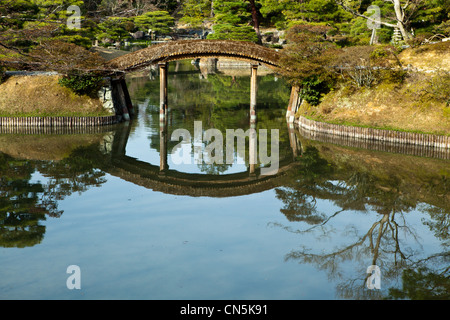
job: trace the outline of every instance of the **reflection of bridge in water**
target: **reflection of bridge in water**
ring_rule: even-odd
[[[272,175],[262,175],[261,170],[250,163],[246,172],[219,175],[209,174],[186,173],[169,169],[167,163],[168,152],[167,147],[167,131],[165,126],[160,123],[160,164],[156,165],[148,163],[126,155],[126,146],[131,127],[126,125],[117,130],[112,144],[110,160],[107,166],[103,169],[110,174],[140,186],[165,193],[177,195],[217,197],[226,197],[246,195],[272,189],[283,185],[283,179],[289,171],[296,167],[297,163],[295,160],[299,149],[298,141],[292,126],[290,134],[292,152],[292,157],[285,159],[280,159],[278,171]]]
[[[239,196],[257,193],[283,186],[286,178],[294,173],[299,163],[296,158],[301,155],[304,144],[299,141],[311,140],[362,149],[375,150],[383,152],[405,154],[415,156],[444,159],[450,159],[450,151],[441,149],[437,153],[436,149],[410,145],[406,147],[400,144],[368,142],[357,139],[338,139],[334,136],[325,134],[311,135],[289,123],[288,130],[290,147],[292,151],[292,157],[280,160],[278,173],[271,175],[261,175],[260,169],[248,166],[247,171],[238,173],[218,175],[187,173],[171,170],[167,166],[167,135],[164,128],[160,128],[160,139],[162,143],[160,147],[160,164],[156,165],[141,161],[126,155],[126,147],[131,128],[129,122],[109,127],[93,128],[88,130],[84,128],[77,129],[61,128],[47,129],[43,128],[37,133],[35,128],[4,128],[0,133],[7,134],[19,134],[23,137],[39,134],[62,135],[105,133],[107,143],[102,143],[102,152],[97,156],[93,154],[94,165],[106,173],[137,185],[160,192],[177,195],[215,197],[224,197]]]
[[[207,174],[185,173],[169,169],[167,165],[167,132],[164,126],[160,126],[160,164],[156,165],[141,161],[126,155],[125,150],[131,126],[127,125],[116,131],[111,153],[110,162],[105,171],[112,175],[140,186],[164,193],[177,195],[215,197],[225,197],[240,196],[261,192],[285,185],[285,177],[299,166],[297,157],[301,155],[303,147],[300,141],[306,139],[310,139],[322,142],[338,144],[345,146],[391,153],[396,153],[433,158],[450,159],[450,152],[444,154],[417,146],[410,146],[406,149],[404,145],[390,143],[378,144],[374,143],[370,144],[364,143],[357,139],[335,140],[332,135],[308,136],[306,132],[300,130],[292,124],[288,124],[289,141],[292,152],[292,157],[285,159],[280,159],[278,172],[273,175],[261,175],[260,169],[249,166],[246,172],[219,175]]]

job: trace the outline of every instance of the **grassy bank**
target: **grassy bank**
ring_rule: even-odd
[[[399,54],[399,58],[401,62],[404,66],[410,66],[417,69],[422,70],[443,70],[450,71],[450,42],[446,41],[447,42],[440,42],[432,44],[427,44],[419,46],[412,48],[408,48],[404,50]]]
[[[0,116],[20,116],[24,117],[31,116],[99,116],[112,115],[109,111],[105,110],[99,98],[91,97],[84,95],[77,95],[69,89],[61,86],[58,82],[60,76],[12,76],[0,85]]]
[[[411,132],[445,135],[450,135],[450,52],[440,50],[444,48],[449,48],[449,44],[434,46],[425,46],[406,50],[399,55],[403,66],[409,66],[409,70],[400,81],[398,79],[384,80],[369,88],[356,86],[349,82],[338,83],[331,91],[322,97],[321,101],[318,105],[313,106],[304,101],[297,114],[314,120],[338,124]]]

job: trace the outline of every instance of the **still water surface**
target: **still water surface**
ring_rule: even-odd
[[[186,61],[171,65],[169,77],[169,117],[164,132],[159,121],[159,83],[157,75],[145,70],[130,76],[128,82],[137,114],[131,123],[81,132],[57,132],[50,134],[4,133],[0,135],[0,299],[342,299],[419,298],[414,292],[426,297],[449,298],[450,164],[448,160],[355,148],[308,139],[297,130],[288,130],[284,116],[290,90],[285,83],[270,73],[259,77],[257,129],[279,129],[280,174],[263,177],[259,175],[260,163],[251,173],[247,150],[233,150],[234,162],[230,164],[176,164],[171,156],[178,141],[170,141],[174,129],[184,128],[193,133],[195,121],[201,121],[203,129],[216,128],[225,134],[226,129],[249,129],[248,109],[250,77],[235,69],[201,70]],[[81,271],[81,289],[69,290],[66,285],[69,265],[78,265]],[[367,268],[372,265],[380,267],[380,289],[369,289],[366,284]],[[161,172],[161,162],[169,167]]]

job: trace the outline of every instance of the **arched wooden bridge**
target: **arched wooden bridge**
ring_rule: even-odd
[[[141,68],[149,65],[184,59],[191,59],[205,57],[221,57],[230,58],[247,61],[256,64],[264,64],[270,67],[278,67],[279,54],[276,50],[259,45],[252,42],[225,40],[182,40],[180,41],[171,41],[164,43],[151,46],[116,58],[108,62],[110,67],[116,69],[123,71],[129,71]]]
[[[208,57],[217,58],[226,58],[246,61],[251,64],[250,113],[250,122],[255,123],[256,119],[257,79],[257,73],[258,65],[263,64],[274,69],[279,68],[280,53],[277,50],[269,48],[250,42],[226,40],[183,40],[179,41],[171,41],[164,43],[151,46],[116,58],[108,62],[109,67],[117,71],[127,72],[143,68],[149,65],[158,65],[160,73],[160,116],[162,120],[166,117],[168,108],[167,93],[167,84],[168,70],[167,63],[171,61]],[[287,109],[286,117],[289,122],[293,122],[295,113],[299,103],[298,88],[293,86],[290,99]],[[125,107],[123,112],[127,119],[128,110]]]

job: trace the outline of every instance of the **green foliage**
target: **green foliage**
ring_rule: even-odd
[[[103,77],[89,74],[84,74],[75,73],[69,74],[64,76],[59,79],[59,84],[70,89],[74,92],[79,95],[88,95],[92,96],[96,95],[100,88],[103,82]]]
[[[117,17],[110,17],[98,25],[100,32],[96,35],[97,39],[108,42],[115,41],[120,41],[129,37],[129,31],[127,31],[127,27],[129,30],[131,20],[127,18]]]
[[[38,19],[55,20],[64,20],[72,14],[67,12],[67,8],[72,5],[79,6],[77,7],[83,8],[84,4],[83,0],[30,0],[40,9],[37,17]]]
[[[27,54],[44,41],[58,40],[89,48],[95,38],[105,43],[120,42],[129,37],[131,32],[138,30],[146,32],[150,29],[159,34],[169,33],[174,25],[175,17],[195,28],[205,26],[205,22],[213,22],[213,33],[208,35],[208,39],[227,39],[258,42],[258,36],[252,27],[253,23],[250,1],[240,0],[184,0],[180,2],[176,0],[164,1],[142,0],[137,1],[107,0],[84,1],[78,0],[0,0],[0,43],[6,45],[0,48],[2,57],[7,55],[9,60],[19,60],[16,55]],[[334,0],[255,0],[261,25],[285,30],[298,25],[304,25],[328,28],[322,35],[328,41],[327,45],[332,42],[340,47],[369,44],[371,33],[366,19],[352,15]],[[413,47],[422,46],[423,42],[435,34],[450,36],[450,25],[449,20],[450,4],[449,0],[422,0],[412,2],[405,10],[407,31],[415,34],[417,38],[407,42]],[[285,50],[292,59],[285,59],[285,65],[298,70],[289,76],[292,81],[296,72],[298,79],[322,70],[319,65],[325,63],[329,56],[320,57],[324,52],[321,47],[325,42],[317,42],[304,52],[298,42],[299,53],[292,49]],[[366,8],[370,5],[376,5],[380,8],[382,21],[396,23],[393,4],[385,0],[363,1],[345,1],[349,7],[361,14],[370,15]],[[71,5],[80,6],[82,13],[81,29],[68,29],[64,21],[72,14],[66,10]],[[386,44],[392,40],[393,27],[381,26],[377,33],[379,43]],[[320,53],[312,60],[308,49]],[[11,46],[14,50],[3,50]],[[403,6],[407,0],[400,0]]]
[[[22,29],[30,21],[44,21],[52,24],[59,23],[57,30],[51,36],[89,48],[89,40],[96,38],[101,40],[120,41],[138,28],[143,31],[151,29],[159,33],[168,33],[174,24],[171,14],[182,5],[182,10],[177,12],[181,22],[187,23],[195,28],[203,26],[206,21],[214,19],[214,34],[209,37],[215,39],[234,39],[254,41],[255,37],[249,27],[252,23],[252,18],[249,1],[235,0],[185,0],[181,2],[175,0],[167,1],[137,1],[99,0],[87,2],[79,0],[0,0],[0,29]],[[336,0],[256,0],[256,6],[259,11],[262,25],[286,29],[298,24],[323,25],[331,27],[330,35],[341,46],[368,44],[372,32],[367,27],[367,19],[354,16],[337,4]],[[450,36],[449,20],[450,4],[449,0],[420,0],[405,8],[406,28],[420,37],[430,36],[437,33]],[[63,25],[68,16],[66,8],[74,4],[81,8],[83,14],[87,14],[86,10],[94,10],[101,23],[97,26],[92,19],[82,16],[82,29],[68,31]],[[392,2],[375,0],[369,3],[380,7],[382,20],[391,23],[396,23]],[[382,26],[377,32],[379,43],[388,43],[392,36],[393,28]],[[359,13],[371,15],[366,11],[369,1],[346,1],[348,6]],[[405,5],[405,0],[401,0],[401,4]]]
[[[330,27],[315,25],[304,24],[297,25],[289,29],[287,35],[288,44],[282,52],[279,62],[281,66],[279,72],[286,77],[291,84],[301,87],[304,85],[304,79],[314,79],[321,82],[328,81],[332,75],[330,68],[327,67],[334,58],[336,54],[337,49],[336,45],[327,39],[326,34],[330,29]]]
[[[357,17],[352,19],[350,25],[349,32],[351,36],[351,40],[352,44],[357,45],[368,45],[370,41],[372,30],[368,28],[367,23],[367,19],[361,17]],[[378,42],[382,44],[386,44],[390,42],[392,38],[393,30],[394,29],[381,25],[379,29],[375,30],[378,38]],[[381,10],[381,17],[386,16],[383,14],[384,10]],[[363,13],[370,17],[370,15],[368,12]],[[386,6],[382,7],[385,8]]]
[[[219,24],[226,23],[236,25],[240,25],[248,23],[251,17],[251,14],[248,10],[247,4],[243,1],[229,0],[215,0],[213,3],[213,7],[215,18],[215,23]]]
[[[18,29],[22,28],[26,20],[34,18],[39,11],[39,7],[31,0],[17,0],[13,1],[7,0],[0,0],[0,30],[7,30],[11,28]]]
[[[317,23],[334,27],[339,29],[342,22],[349,22],[353,18],[351,14],[347,12],[337,5],[335,0],[308,0],[304,1],[286,0],[279,1],[277,0],[259,0],[262,6],[260,10],[262,15],[270,25],[277,27],[279,29],[285,29],[293,26],[297,24],[312,24]]]
[[[170,16],[167,11],[152,11],[132,18],[118,17],[110,17],[98,25],[99,31],[96,36],[96,38],[105,42],[119,42],[129,37],[131,32],[138,30],[146,32],[150,29],[154,32],[161,34],[169,33],[174,25],[174,18]]]
[[[303,79],[301,83],[301,88],[299,94],[300,97],[308,102],[310,105],[315,106],[319,104],[322,96],[330,91],[330,83],[321,79],[318,76],[314,75]]]
[[[441,24],[434,26],[433,31],[437,34],[442,34],[448,37],[450,37],[450,18],[449,20],[443,21]]]
[[[50,39],[55,40],[63,41],[69,43],[70,43],[83,47],[87,49],[91,47],[92,43],[89,37],[84,37],[78,34],[73,34],[75,35],[61,35]]]
[[[213,3],[214,14],[215,14],[214,20],[213,33],[208,35],[208,39],[234,40],[251,41],[257,42],[258,40],[256,33],[249,24],[251,20],[251,14],[248,8],[248,5],[246,1],[238,1],[216,0]]]
[[[151,11],[153,12],[148,12],[140,16],[134,17],[134,23],[137,28],[142,31],[148,31],[150,28],[154,32],[161,34],[165,34],[169,33],[174,25],[174,18],[170,16],[167,11]]]
[[[287,35],[288,45],[283,51],[280,60],[281,68],[279,72],[285,76],[291,84],[298,87],[300,97],[305,100],[311,105],[315,106],[319,104],[323,95],[329,92],[334,82],[334,76],[331,70],[330,65],[338,51],[336,45],[327,39],[326,33],[331,29],[327,26],[303,24],[290,28]]]
[[[68,28],[66,24],[62,24],[59,29],[58,35],[53,38],[55,39],[65,41],[69,43],[73,43],[88,49],[92,44],[92,40],[95,39],[96,34],[99,32],[99,28],[97,24],[93,21],[89,19],[84,19],[81,24],[81,29],[72,29]]]
[[[370,58],[372,59],[381,66],[388,67],[386,66],[391,66],[396,63],[398,67],[399,65],[400,67],[400,63],[398,59],[398,55],[401,51],[395,47],[391,45],[375,45],[377,46],[372,46],[370,52]]]
[[[194,28],[201,27],[207,18],[211,17],[211,0],[186,0],[183,2],[182,13],[181,11],[182,16],[180,21],[188,24]]]
[[[324,22],[331,25],[336,22],[348,20],[352,18],[350,14],[337,5],[334,0],[309,0],[299,4],[299,9],[298,13],[293,11],[291,13],[290,19],[294,21],[295,20],[301,20],[306,21],[310,23],[315,22]]]
[[[257,42],[258,40],[257,34],[251,26],[235,26],[231,24],[220,24],[213,27],[214,33],[208,35],[207,39],[226,40],[231,40],[248,41]]]
[[[421,268],[417,270],[407,269],[402,273],[402,289],[389,288],[389,298],[394,299],[428,300],[450,300],[450,276],[443,274],[439,274],[432,272],[425,268]]]
[[[412,1],[400,0],[402,20],[404,26],[407,32],[411,32],[417,36],[422,33],[432,33],[435,28],[444,21],[448,19],[448,13],[450,9],[450,2],[447,0],[422,0]],[[380,7],[381,21],[396,25],[397,21],[394,5],[392,1],[375,0],[369,4]],[[365,18],[357,17],[351,27],[355,43],[364,43],[365,39],[370,30],[366,29],[360,24],[358,20],[365,21]],[[367,16],[372,14],[366,11],[368,3],[355,1],[348,3],[352,9]],[[387,43],[389,38],[389,34],[392,35],[392,27],[383,27],[376,32],[379,34],[381,43]]]
[[[274,26],[278,29],[283,30],[286,28],[286,18],[283,12],[285,5],[283,1],[273,0],[258,0],[261,5],[260,12],[263,18],[263,21],[269,26]]]
[[[296,24],[303,23],[311,24],[316,23],[330,26],[336,29],[337,40],[342,42],[343,36],[348,41],[347,45],[352,44],[364,45],[369,43],[371,31],[367,26],[367,20],[362,17],[358,17],[343,9],[343,5],[337,5],[338,2],[345,3],[346,8],[350,9],[359,14],[370,16],[374,13],[366,11],[369,5],[375,5],[379,7],[382,22],[397,24],[396,15],[392,1],[375,0],[370,2],[366,1],[307,0],[302,1],[290,0],[260,0],[261,7],[260,11],[266,24],[281,29],[286,29]],[[416,35],[425,32],[448,34],[445,22],[449,19],[450,5],[449,0],[428,0],[410,1],[408,6],[406,0],[399,0],[403,9],[404,25],[408,32],[414,32]],[[393,27],[383,26],[377,32],[379,43],[387,43],[391,40]]]
[[[0,34],[0,42],[6,46],[11,48],[17,54],[28,53],[45,41],[57,40],[75,44],[88,48],[91,46],[94,35],[93,30],[95,25],[91,20],[87,20],[81,15],[82,25],[82,29],[68,29],[66,22],[68,17],[72,15],[72,12],[67,12],[67,8],[71,5],[79,6],[82,11],[83,5],[83,1],[73,0],[59,0],[55,1],[37,0],[22,0],[16,1],[4,0],[0,0],[0,18],[2,26],[10,29]]]
[[[450,11],[450,2],[447,0],[424,0],[418,3],[418,9],[412,17],[411,22],[411,27],[416,30],[416,34],[422,30],[425,31],[432,32],[433,28],[448,20],[449,17],[448,14]]]

